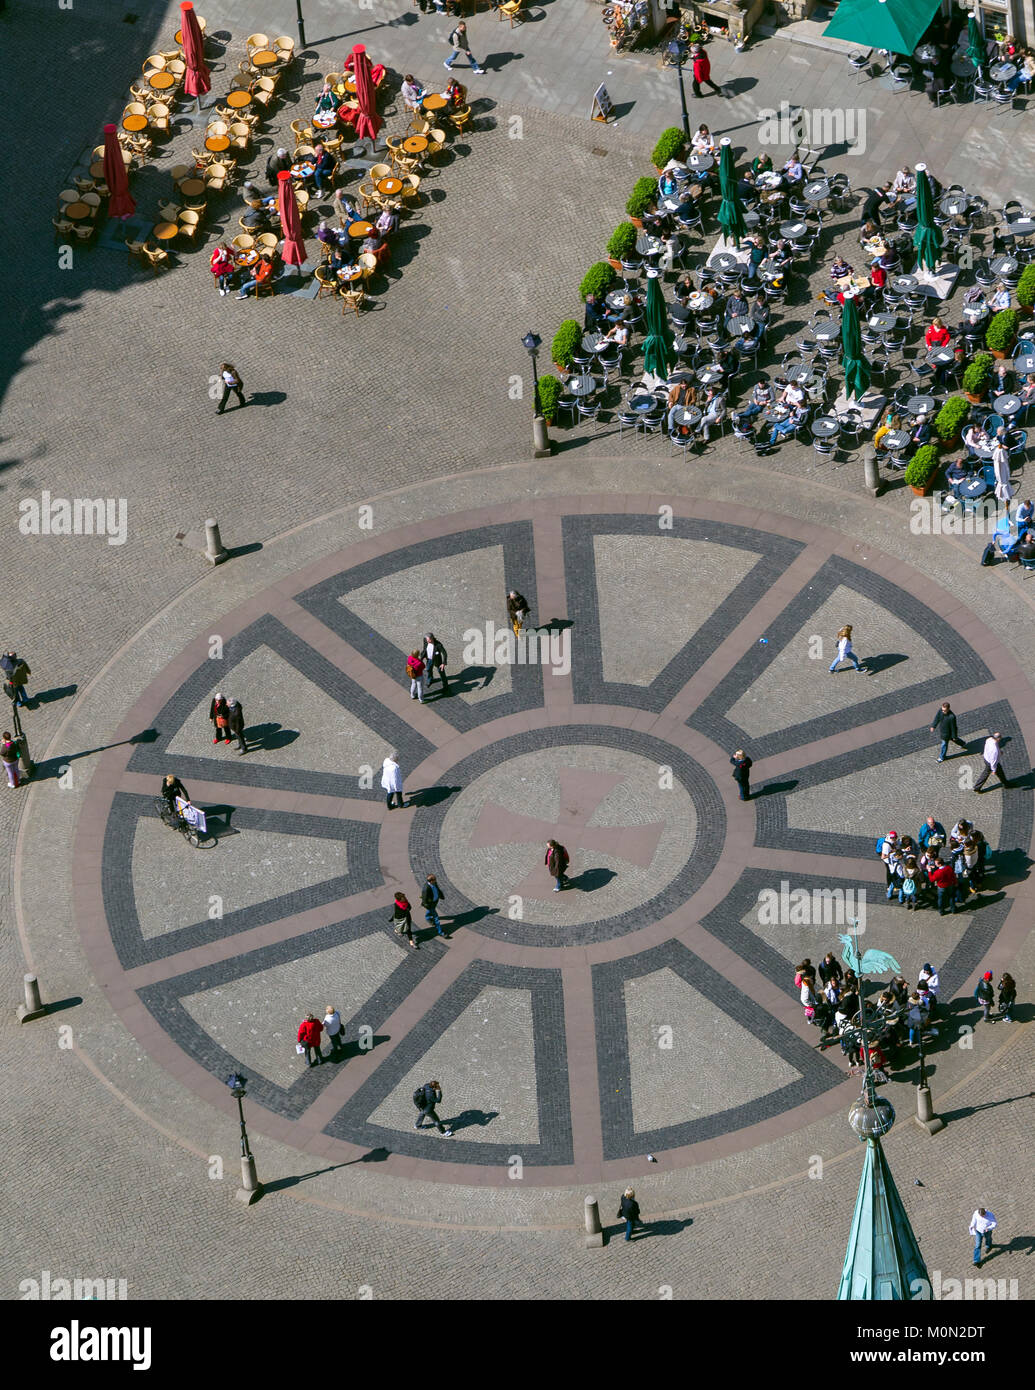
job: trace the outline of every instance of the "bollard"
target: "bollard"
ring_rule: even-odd
[[[254,1155],[241,1156],[242,1186],[236,1190],[235,1197],[247,1205],[253,1204],[259,1200],[263,1194],[263,1189],[257,1178]]]
[[[597,1198],[588,1195],[585,1199],[585,1232],[584,1243],[586,1247],[602,1247],[604,1243],[604,1237],[600,1222]]]
[[[945,1121],[934,1115],[933,1105],[930,1088],[926,1086],[917,1086],[917,1109],[916,1122],[931,1134],[936,1133],[945,1126]]]
[[[863,446],[861,453],[864,471],[864,487],[875,497],[879,496],[882,488],[876,449],[870,442]]]
[[[541,415],[535,415],[533,419],[533,453],[536,458],[549,457],[552,453],[552,446],[548,434],[545,418]]]
[[[215,520],[210,519],[205,522],[206,540],[205,558],[214,565],[224,562],[229,556],[221,541],[219,526]]]
[[[17,1007],[16,1016],[21,1023],[28,1022],[46,1015],[46,1007],[42,1004],[37,977],[33,974],[28,973],[23,976],[25,1002]]]

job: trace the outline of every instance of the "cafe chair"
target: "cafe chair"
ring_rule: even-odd
[[[342,300],[342,312],[343,316],[349,308],[352,308],[357,317],[366,298],[366,293],[362,286],[353,287],[342,284],[340,291],[340,296]]]
[[[230,148],[246,152],[251,142],[251,127],[245,122],[235,122],[230,128]]]
[[[393,171],[389,164],[379,163],[372,166],[369,172],[369,176],[372,183],[376,185],[380,180],[391,176]]]
[[[159,204],[159,214],[160,220],[168,222],[173,222],[177,221],[180,213],[183,209],[181,205],[170,203]]]
[[[179,58],[175,58],[167,62],[165,70],[175,78],[178,85],[182,84],[186,71],[186,64]]]
[[[149,126],[152,131],[166,135],[171,134],[171,110],[165,103],[157,102],[150,107],[148,114]]]
[[[52,223],[58,236],[65,237],[71,235],[75,228],[75,224],[71,221],[60,217],[59,215],[52,218]]]
[[[317,298],[332,297],[338,293],[340,288],[336,273],[327,264],[316,267],[315,276],[319,286]]]
[[[304,216],[308,209],[310,194],[304,189],[295,190],[295,198],[298,208],[300,216]]]
[[[290,121],[290,128],[295,138],[295,144],[296,150],[300,145],[312,143],[314,136],[313,129],[303,120],[298,119]]]
[[[369,252],[365,252],[360,254],[356,261],[362,270],[364,280],[369,279],[373,274],[377,268],[377,261],[375,256]]]
[[[230,245],[238,251],[247,251],[255,248],[255,239],[253,235],[246,233],[242,233],[231,240]]]
[[[462,133],[469,123],[471,118],[471,108],[469,107],[455,113],[451,114],[447,118],[457,131]]]
[[[145,243],[143,251],[143,257],[155,273],[162,269],[168,268],[169,258],[168,253],[160,247],[153,247]]]
[[[200,225],[200,212],[193,210],[186,210],[179,215],[179,225],[180,233],[189,239],[193,239],[197,235]]]
[[[147,103],[154,100],[156,95],[154,91],[147,82],[139,81],[135,81],[130,88],[131,97],[137,101]]]
[[[155,53],[146,58],[141,66],[141,70],[145,78],[155,72],[164,70],[166,63],[165,57],[159,53]]]
[[[76,238],[82,242],[86,242],[92,239],[96,231],[96,224],[92,218],[87,221],[75,224],[74,230]]]
[[[407,173],[403,178],[403,187],[401,191],[402,200],[407,203],[416,203],[420,197],[421,178],[413,173]]]
[[[497,6],[498,19],[501,23],[504,18],[508,18],[512,29],[516,21],[522,21],[524,17],[522,12],[524,0],[503,0]]]
[[[304,144],[295,147],[294,156],[294,163],[302,162],[308,159],[315,161],[315,151],[311,145]]]
[[[278,238],[274,233],[269,232],[258,234],[255,238],[255,245],[261,251],[275,252],[278,245]]]
[[[225,162],[214,162],[206,168],[203,175],[206,187],[209,191],[218,192],[224,189],[230,176],[230,170]]]
[[[144,251],[145,245],[144,241],[135,242],[128,239],[124,244],[131,257],[142,259]]]
[[[289,36],[282,35],[272,38],[269,47],[276,52],[282,63],[286,64],[292,61],[294,57],[295,43],[294,39]]]
[[[429,145],[424,157],[429,160],[440,153],[445,146],[446,140],[446,134],[441,128],[433,128],[428,132]]]
[[[90,207],[95,214],[101,203],[101,195],[94,189],[84,192],[80,196],[80,201]]]
[[[339,134],[328,134],[324,135],[322,142],[326,151],[333,155],[337,156],[344,142],[343,137]]]
[[[256,284],[254,291],[254,295],[257,300],[264,295],[274,296],[275,292],[275,287],[276,275],[273,274],[263,282]]]
[[[269,48],[270,41],[267,35],[263,33],[257,32],[248,36],[245,41],[247,51],[250,57],[255,50],[263,50]]]

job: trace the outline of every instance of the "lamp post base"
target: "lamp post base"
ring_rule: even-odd
[[[548,433],[545,418],[541,415],[536,415],[533,420],[533,455],[537,458],[548,457],[552,455],[552,446]]]
[[[235,1198],[248,1205],[252,1205],[260,1199],[263,1194],[263,1189],[257,1178],[254,1156],[242,1156],[241,1160],[242,1178],[242,1185],[235,1193]]]
[[[917,1086],[917,1112],[915,1120],[919,1127],[926,1129],[928,1133],[933,1135],[945,1127],[945,1121],[934,1114],[930,1088],[926,1086]]]

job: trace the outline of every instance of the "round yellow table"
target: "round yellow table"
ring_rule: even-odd
[[[422,105],[426,111],[434,112],[444,109],[448,104],[448,98],[439,93],[431,93],[423,97],[422,101]]]
[[[157,91],[166,91],[175,85],[175,79],[172,74],[163,70],[153,73],[149,80],[149,84],[151,88]]]
[[[349,236],[356,239],[362,239],[366,237],[374,230],[373,224],[368,221],[358,221],[351,224],[348,229]]]
[[[169,222],[163,222],[155,225],[153,233],[156,238],[161,241],[172,239],[177,235],[179,228],[177,223]]]
[[[398,177],[390,176],[382,179],[376,185],[377,191],[386,196],[391,196],[400,192],[403,187],[402,182]]]
[[[66,205],[64,209],[64,216],[70,220],[76,221],[86,219],[92,215],[93,209],[87,204],[80,201],[76,201]]]
[[[275,64],[280,60],[278,56],[273,50],[258,50],[251,55],[251,63],[256,67],[261,68],[271,66]]]
[[[402,147],[405,152],[409,154],[417,154],[421,153],[427,149],[429,142],[426,137],[416,135],[410,137],[403,141]]]
[[[230,142],[229,137],[224,135],[208,136],[205,141],[205,148],[212,152],[219,153],[224,151],[229,148]]]
[[[338,280],[344,283],[351,283],[362,278],[363,273],[362,268],[356,267],[350,275],[343,269],[336,272]]]
[[[250,93],[240,90],[229,92],[226,100],[226,104],[233,109],[242,109],[252,102],[252,97]]]
[[[146,116],[138,114],[129,114],[124,117],[122,121],[122,125],[125,130],[133,133],[141,131],[145,129],[147,125],[147,120]]]
[[[344,81],[344,86],[346,91],[352,94],[356,94],[356,82],[354,76],[350,75],[346,75]]]
[[[196,178],[183,180],[179,187],[180,192],[186,197],[193,197],[201,195],[205,192],[205,184],[204,180]]]

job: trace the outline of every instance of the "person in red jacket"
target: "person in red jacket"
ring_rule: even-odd
[[[935,886],[937,890],[937,903],[940,915],[946,915],[947,905],[951,905],[951,911],[956,912],[958,895],[957,888],[957,878],[951,864],[943,862],[929,873],[929,879]]]
[[[947,346],[951,339],[950,331],[939,317],[935,317],[925,332],[924,339],[927,348]]]
[[[722,89],[710,78],[710,60],[707,54],[700,46],[695,44],[691,48],[693,78],[692,85],[694,96],[699,98],[702,94],[700,89],[702,83],[709,86],[719,95],[723,95]]]
[[[323,1031],[323,1024],[310,1012],[299,1026],[297,1038],[298,1043],[303,1046],[307,1065],[312,1067],[324,1061],[320,1044]],[[316,1060],[312,1060],[312,1052],[315,1052]]]

